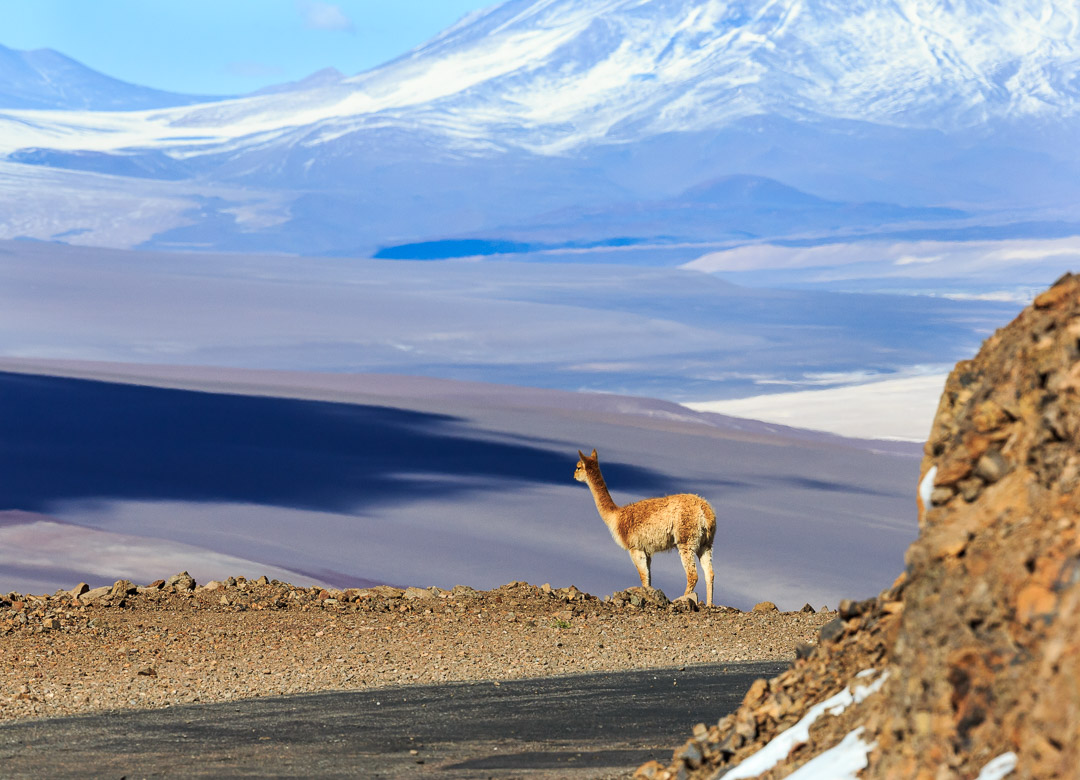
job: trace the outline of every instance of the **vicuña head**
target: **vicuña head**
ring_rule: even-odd
[[[687,577],[686,591],[681,598],[687,598],[693,593],[698,579],[695,556],[700,559],[706,582],[707,606],[713,604],[713,580],[712,549],[715,533],[715,513],[707,501],[697,495],[685,494],[646,499],[619,507],[611,498],[599,467],[597,452],[594,448],[590,456],[580,452],[574,475],[575,480],[588,484],[600,515],[617,543],[628,552],[637,569],[643,586],[651,588],[651,558],[654,553],[677,548]]]

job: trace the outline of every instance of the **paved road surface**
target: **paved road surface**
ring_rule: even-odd
[[[5,778],[277,777],[456,778],[628,778],[639,764],[652,758],[666,762],[697,721],[712,722],[736,708],[754,678],[778,674],[787,664],[761,663],[721,665],[514,681],[405,687],[365,691],[324,693],[180,707],[154,711],[130,711],[0,725],[0,774]]]

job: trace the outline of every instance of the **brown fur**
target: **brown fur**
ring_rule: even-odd
[[[651,558],[653,554],[674,548],[678,549],[687,578],[687,588],[681,599],[693,593],[698,579],[695,555],[700,560],[706,580],[707,605],[713,604],[713,582],[712,549],[715,533],[715,514],[709,503],[698,495],[682,494],[646,499],[620,507],[612,500],[600,470],[595,448],[590,457],[579,451],[580,458],[573,478],[588,485],[600,514],[616,542],[628,551],[637,569],[643,586],[651,587]]]

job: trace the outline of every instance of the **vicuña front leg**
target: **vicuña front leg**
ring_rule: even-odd
[[[651,556],[639,549],[631,549],[629,552],[630,556],[638,571],[641,583],[643,587],[651,587]]]
[[[679,599],[689,598],[694,591],[698,578],[694,553],[690,547],[680,546],[679,551],[680,556],[687,578],[686,592]]]

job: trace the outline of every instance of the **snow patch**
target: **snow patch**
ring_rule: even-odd
[[[858,704],[881,689],[889,675],[885,672],[879,675],[872,683],[855,687],[853,691],[851,686],[812,707],[798,723],[781,733],[759,750],[724,775],[725,780],[736,780],[755,777],[771,769],[787,757],[794,748],[809,741],[809,728],[823,714],[837,716],[853,703]],[[855,679],[863,679],[875,673],[871,668],[859,673]],[[819,774],[806,776],[812,778],[826,777]],[[855,752],[849,745],[847,749],[853,756]],[[865,754],[870,748],[863,750],[864,761]],[[861,769],[865,763],[853,770]],[[861,728],[852,733],[861,732]]]
[[[1017,763],[1017,755],[1011,751],[996,757],[986,764],[980,772],[976,780],[1001,780],[1013,772]]]
[[[877,743],[865,743],[861,737],[865,729],[860,726],[848,734],[840,743],[819,755],[791,774],[788,780],[857,780],[857,773],[868,765],[868,753],[875,748]]]
[[[924,512],[930,508],[931,504],[931,496],[933,489],[934,483],[938,470],[936,465],[930,468],[927,473],[921,481],[918,488],[918,495],[922,502]]]

